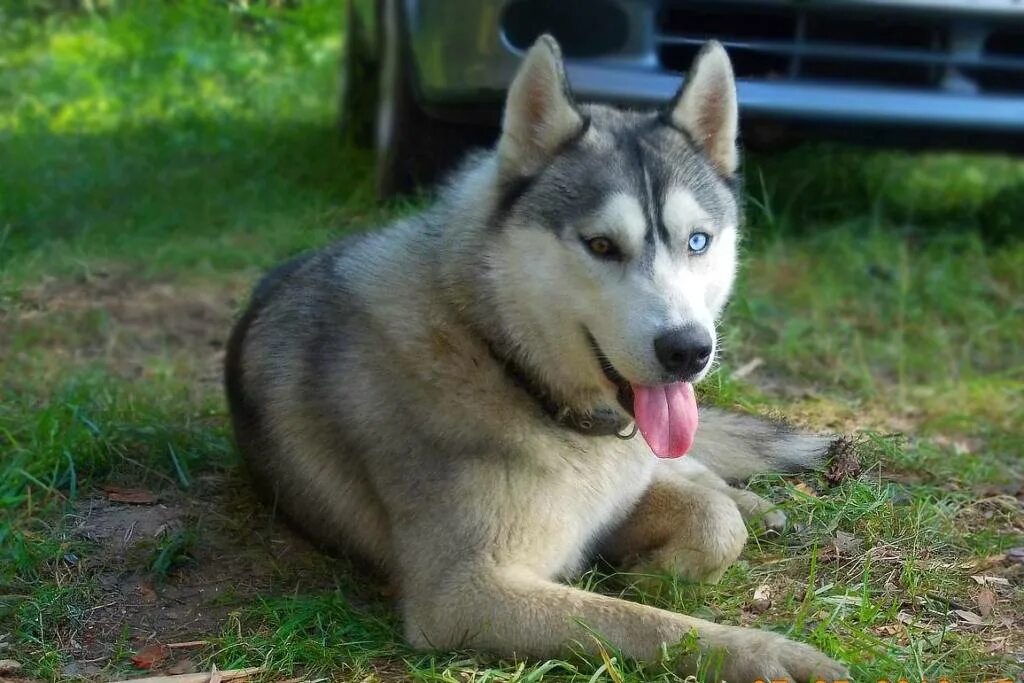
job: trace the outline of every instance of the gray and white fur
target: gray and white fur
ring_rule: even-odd
[[[795,434],[754,418],[704,408],[693,452],[677,460],[656,459],[642,439],[580,433],[542,408],[537,396],[580,415],[614,414],[629,423],[615,379],[642,384],[670,381],[651,344],[663,330],[683,326],[713,332],[734,280],[740,225],[736,98],[731,64],[721,45],[709,44],[699,55],[682,91],[660,112],[634,112],[572,101],[555,40],[543,36],[528,53],[508,93],[502,136],[494,149],[468,158],[430,209],[377,231],[348,238],[282,265],[258,286],[228,345],[226,384],[238,444],[258,486],[281,514],[319,544],[361,557],[390,576],[397,586],[406,637],[417,648],[471,647],[508,656],[552,657],[572,648],[595,651],[591,628],[632,658],[658,659],[663,647],[696,633],[700,652],[679,662],[681,673],[693,673],[698,658],[719,657],[717,676],[729,681],[838,679],[845,669],[812,647],[763,631],[722,625],[569,587],[559,581],[579,571],[598,552],[629,571],[674,573],[689,579],[717,581],[748,539],[745,518],[758,517],[776,528],[785,520],[767,501],[727,483],[764,471],[808,467],[822,456],[826,440]],[[694,231],[708,235],[710,245],[699,255],[687,247]],[[700,381],[711,362],[688,379]],[[529,391],[510,371],[529,378]]]

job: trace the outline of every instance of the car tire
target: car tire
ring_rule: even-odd
[[[371,40],[370,31],[377,28],[365,26],[354,6],[354,0],[349,0],[346,4],[345,44],[340,71],[338,125],[343,140],[348,144],[361,149],[373,149],[378,95],[380,62],[373,50],[373,45],[380,42]]]
[[[470,146],[488,143],[494,134],[490,129],[438,120],[425,113],[416,101],[411,53],[404,15],[397,0],[388,0],[382,4],[379,76],[376,119],[375,123],[376,183],[378,197],[385,198],[411,193],[420,188],[434,185],[457,164]]]

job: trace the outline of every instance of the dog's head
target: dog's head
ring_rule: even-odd
[[[510,88],[496,157],[498,190],[493,225],[500,234],[488,254],[490,284],[505,325],[529,364],[548,382],[569,392],[604,391],[631,411],[662,410],[660,402],[682,400],[677,393],[707,375],[717,350],[715,323],[726,302],[734,280],[740,211],[738,194],[737,105],[732,67],[723,47],[709,43],[697,57],[683,87],[662,111],[641,113],[594,105],[576,105],[570,93],[557,43],[545,35],[529,50]]]

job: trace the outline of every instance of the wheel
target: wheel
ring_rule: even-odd
[[[386,0],[375,4],[374,26],[370,27],[355,6],[356,0],[349,0],[346,9],[346,36],[340,80],[339,128],[344,140],[355,147],[374,149],[376,158],[375,181],[378,196],[384,199],[433,185],[457,164],[469,147],[493,143],[495,131],[492,126],[451,123],[434,118],[423,111],[416,101],[412,62],[404,15],[398,0]]]
[[[457,164],[469,147],[490,142],[494,134],[489,127],[458,124],[432,118],[420,108],[415,96],[412,61],[404,17],[396,0],[384,2],[379,45],[381,54],[375,127],[376,181],[378,196],[384,198],[413,192],[419,187],[428,187],[434,184]]]
[[[410,49],[407,41],[404,17],[397,1],[385,1],[380,45],[382,54],[376,124],[376,179],[378,195],[382,198],[413,192],[418,186],[434,184],[441,173],[440,160],[436,158],[443,148],[446,139],[455,140],[446,126],[427,117],[416,103],[412,82]]]
[[[340,71],[339,93],[340,97],[338,123],[343,140],[352,146],[368,149],[373,147],[379,82],[379,61],[374,53],[374,43],[371,32],[376,31],[379,25],[379,18],[375,27],[367,27],[355,7],[355,0],[349,0],[346,4],[345,44]]]

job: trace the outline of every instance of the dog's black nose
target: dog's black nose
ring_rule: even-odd
[[[709,333],[703,326],[693,324],[666,331],[656,338],[654,342],[655,354],[659,361],[668,372],[681,379],[690,379],[704,369],[711,357],[713,342]]]

